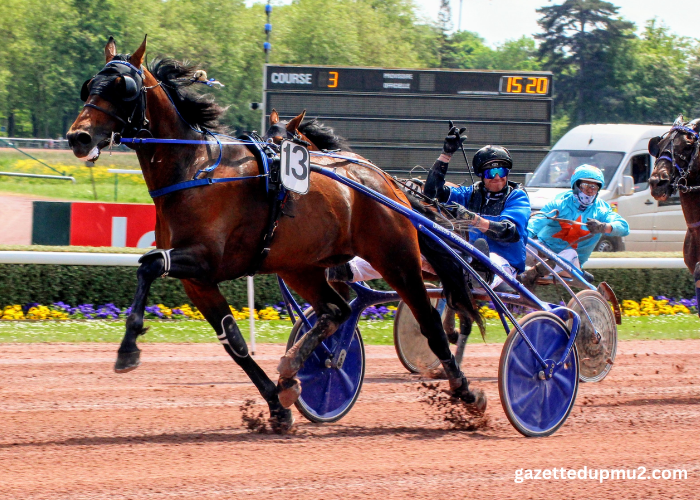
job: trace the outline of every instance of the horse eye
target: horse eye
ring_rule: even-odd
[[[651,155],[655,157],[658,157],[659,153],[659,143],[661,139],[661,137],[654,137],[650,139],[648,146],[648,150]]]

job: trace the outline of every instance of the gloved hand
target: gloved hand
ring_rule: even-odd
[[[448,133],[444,141],[443,148],[443,152],[450,155],[459,149],[461,143],[462,143],[466,140],[466,136],[463,135],[466,131],[466,128],[452,127]]]
[[[601,234],[606,232],[608,225],[607,223],[601,222],[595,219],[588,219],[586,224],[591,234]]]
[[[408,179],[405,183],[406,188],[415,193],[423,194],[424,189],[424,183],[421,179],[411,178],[413,179]]]
[[[456,203],[447,207],[454,213],[456,218],[465,223],[466,225],[471,226],[477,225],[481,218],[477,214],[466,209],[462,206]]]

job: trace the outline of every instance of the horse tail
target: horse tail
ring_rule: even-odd
[[[448,306],[478,325],[482,338],[485,338],[485,325],[477,304],[467,284],[468,274],[454,258],[439,244],[423,233],[419,232],[418,236],[420,251],[433,268],[442,283]],[[437,213],[435,208],[424,203],[410,193],[406,193],[412,208],[437,224],[444,225],[449,222]]]

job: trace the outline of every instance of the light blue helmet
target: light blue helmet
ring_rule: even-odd
[[[591,196],[586,194],[579,189],[578,182],[582,180],[599,183],[601,190],[605,182],[603,173],[598,167],[585,164],[576,168],[571,178],[571,187],[575,196],[579,202],[579,209],[584,210],[593,204],[599,193]]]
[[[605,185],[604,173],[597,167],[585,164],[576,168],[571,178],[570,183],[572,190],[578,181],[584,179],[599,183],[601,188]]]

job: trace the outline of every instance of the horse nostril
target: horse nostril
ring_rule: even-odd
[[[77,139],[80,143],[84,145],[88,145],[92,142],[92,138],[91,135],[85,132],[81,132],[77,135]]]

